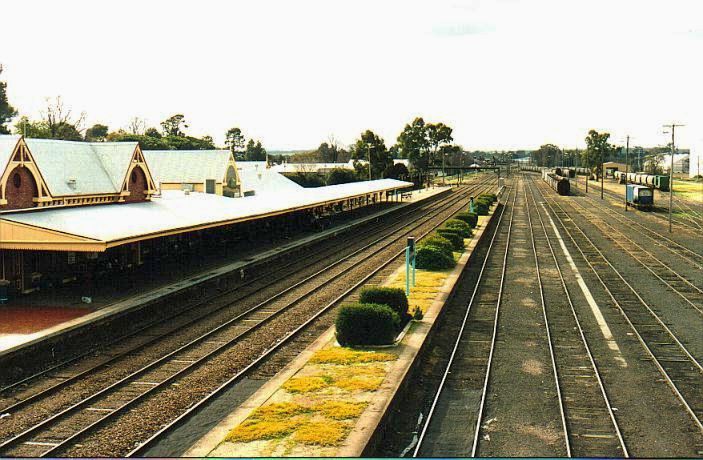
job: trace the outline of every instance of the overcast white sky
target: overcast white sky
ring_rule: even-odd
[[[103,122],[112,128],[125,127],[132,116],[140,116],[153,125],[175,113],[185,113],[192,135],[210,134],[220,143],[227,128],[239,125],[247,137],[260,138],[268,149],[313,148],[332,134],[343,143],[350,143],[366,128],[378,132],[390,146],[404,126],[418,115],[429,121],[442,121],[454,127],[455,140],[468,149],[534,148],[549,141],[566,147],[581,146],[589,128],[611,131],[615,142],[630,132],[636,144],[665,144],[661,124],[674,120],[689,125],[681,130],[681,146],[703,138],[703,1],[534,0],[468,1],[252,1],[40,1],[22,0],[0,4],[3,37],[0,54],[11,103],[22,113],[37,118],[46,98],[60,95],[75,112],[86,111],[88,124]]]

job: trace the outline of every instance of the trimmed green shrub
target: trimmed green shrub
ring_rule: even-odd
[[[416,265],[418,269],[437,270],[442,270],[455,267],[456,263],[452,255],[448,254],[438,248],[430,246],[421,246],[417,249],[416,256]]]
[[[398,316],[389,306],[374,304],[357,304],[342,305],[335,321],[337,340],[342,346],[367,345],[378,345],[393,344],[400,321]]]
[[[468,223],[458,219],[448,219],[443,226],[443,228],[460,230],[463,237],[467,238],[471,236],[471,228]]]
[[[485,201],[480,200],[476,200],[474,203],[475,207],[475,211],[477,215],[488,215],[489,208],[490,204]]]
[[[379,304],[389,306],[401,319],[403,326],[410,318],[410,314],[408,310],[409,306],[408,300],[404,290],[400,288],[376,287],[363,288],[360,293],[359,302],[363,304]]]
[[[475,228],[477,226],[478,220],[478,215],[475,213],[465,212],[461,212],[457,214],[456,213],[455,218],[463,221],[467,223],[471,228]]]
[[[448,240],[452,243],[453,250],[460,251],[464,249],[464,238],[460,230],[448,228],[441,228],[437,229],[437,233],[442,237]]]
[[[486,193],[479,195],[479,199],[485,198],[491,203],[495,202],[497,200],[497,196],[495,194],[491,193]]]
[[[422,239],[421,245],[425,246],[429,246],[436,247],[443,250],[448,253],[451,254],[454,249],[453,244],[447,239],[443,237],[436,233]]]

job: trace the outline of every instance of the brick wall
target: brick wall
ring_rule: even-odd
[[[11,172],[5,185],[6,197],[8,204],[1,208],[5,210],[30,208],[36,206],[32,199],[38,195],[36,183],[32,175],[27,168],[18,166]]]

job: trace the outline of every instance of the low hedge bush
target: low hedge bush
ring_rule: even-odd
[[[443,226],[443,228],[452,229],[456,229],[461,231],[461,235],[465,238],[471,237],[471,228],[468,223],[458,219],[448,219]]]
[[[464,238],[461,231],[457,229],[447,228],[441,228],[436,231],[440,236],[448,240],[452,243],[453,250],[460,251],[464,249]]]
[[[495,202],[497,200],[497,196],[495,194],[491,193],[487,193],[479,195],[478,199],[484,198],[488,199],[490,202],[491,203]]]
[[[490,204],[485,201],[480,200],[476,200],[474,203],[475,207],[475,211],[477,215],[488,215],[489,208]]]
[[[436,247],[445,251],[446,252],[451,254],[454,249],[453,244],[447,239],[441,236],[435,232],[435,233],[427,237],[422,240],[421,245],[426,246],[431,246]]]
[[[461,213],[457,213],[454,217],[467,223],[471,228],[475,228],[477,224],[478,220],[478,216],[476,213],[464,212],[459,212]]]
[[[336,328],[337,340],[342,346],[367,345],[378,345],[393,344],[400,321],[398,315],[389,307],[385,305],[356,303],[342,306],[337,316],[335,324]]]
[[[400,318],[403,326],[409,320],[411,316],[408,310],[409,306],[408,300],[404,290],[400,288],[376,287],[363,288],[360,294],[359,303],[366,304],[379,304],[389,306]]]
[[[436,247],[428,246],[420,246],[416,252],[416,265],[418,269],[437,270],[442,270],[455,267],[456,263],[452,255]]]

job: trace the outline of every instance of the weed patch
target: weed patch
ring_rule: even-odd
[[[249,420],[244,422],[236,427],[227,435],[226,440],[232,442],[250,442],[259,440],[263,440],[281,438],[293,432],[299,426],[300,422],[294,419],[286,420]]]
[[[345,437],[347,429],[342,423],[334,421],[327,421],[323,422],[312,422],[303,426],[295,432],[292,438],[296,441],[301,443],[314,445],[327,446],[337,446]]]
[[[328,387],[332,380],[326,376],[307,376],[305,377],[294,377],[285,382],[283,386],[284,389],[292,393],[306,393],[316,391]]]
[[[331,347],[316,352],[309,362],[320,364],[334,364],[341,365],[356,364],[376,362],[391,361],[397,359],[396,355],[390,353],[372,352],[360,351],[342,347]]]
[[[337,420],[353,419],[359,417],[366,407],[368,403],[364,402],[354,402],[332,401],[327,401],[320,404],[313,406],[312,410],[316,411],[329,418]]]

